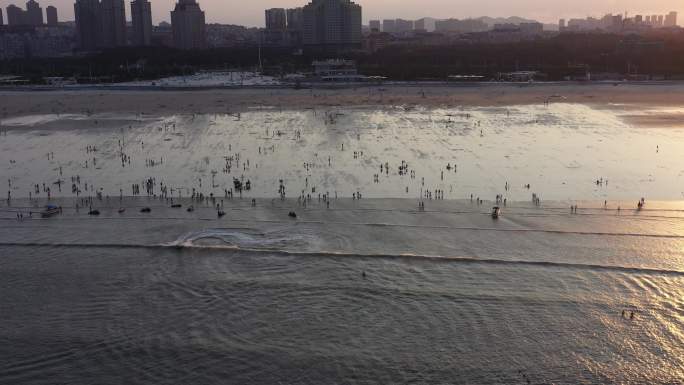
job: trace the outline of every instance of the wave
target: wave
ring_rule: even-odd
[[[124,244],[102,243],[50,243],[30,242],[26,243],[12,242],[0,242],[0,247],[38,247],[61,248],[98,248],[121,249],[152,249],[216,251],[238,252],[259,255],[276,255],[306,257],[329,257],[334,258],[338,257],[363,259],[368,258],[401,259],[417,259],[435,262],[450,263],[505,265],[516,265],[546,267],[551,268],[565,268],[598,271],[609,271],[636,274],[667,275],[671,276],[684,277],[684,271],[669,269],[614,265],[608,265],[551,261],[539,261],[512,259],[511,260],[460,256],[451,256],[405,253],[390,254],[386,253],[358,253],[339,251],[318,250],[304,251],[288,250],[265,247],[243,247],[233,244],[194,244],[190,242],[174,242],[162,244]]]

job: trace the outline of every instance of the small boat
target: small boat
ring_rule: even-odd
[[[293,211],[290,211],[288,214],[289,217],[293,218],[297,218],[297,214]]]
[[[225,212],[223,210],[219,210],[217,213],[218,217],[220,218],[224,216],[225,216]]]
[[[173,204],[172,203],[171,208],[180,208],[183,206],[180,204]]]
[[[118,209],[118,213],[121,214],[125,212],[126,210],[125,208],[121,207]]]
[[[194,206],[190,206],[187,208],[187,212],[193,212],[194,210]]]
[[[143,213],[150,213],[151,211],[152,210],[148,207],[145,207],[141,209],[140,212]]]
[[[499,206],[494,206],[492,210],[491,215],[493,219],[497,219],[499,218],[501,214],[501,210]]]
[[[101,215],[100,214],[99,210],[95,209],[91,209],[88,213],[88,215],[95,216]]]
[[[61,208],[57,206],[51,205],[49,205],[45,207],[45,208],[41,213],[41,217],[44,218],[48,218],[58,214],[61,213]]]

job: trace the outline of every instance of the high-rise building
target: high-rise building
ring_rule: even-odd
[[[42,9],[39,4],[34,0],[29,0],[26,4],[26,9],[27,21],[29,25],[35,26],[39,26],[43,25],[43,14]]]
[[[284,8],[273,8],[265,10],[265,25],[266,29],[273,30],[285,30],[287,25],[286,22],[286,12]]]
[[[371,31],[371,32],[375,30],[376,32],[380,32],[381,30],[381,24],[380,20],[370,20],[369,23],[369,28]]]
[[[446,19],[444,20],[437,20],[435,23],[435,30],[444,33],[460,33],[483,32],[489,30],[490,28],[482,19],[465,19],[461,20],[457,19]],[[503,28],[509,28],[505,24]]]
[[[621,30],[623,26],[623,19],[622,15],[614,15],[616,16],[612,16],[612,22],[611,27],[615,30]]]
[[[349,0],[313,0],[303,8],[304,24],[303,41],[304,45],[322,48],[332,48],[341,49],[357,47],[360,48],[362,36],[362,11],[361,6]]]
[[[396,32],[395,20],[393,19],[386,19],[384,20],[383,21],[383,26],[382,31],[388,33],[392,33]]]
[[[662,27],[664,22],[664,18],[663,15],[658,15],[657,22],[657,26]]]
[[[102,30],[102,47],[107,48],[125,46],[127,42],[125,7],[124,0],[102,0],[100,6],[101,13],[100,17]]]
[[[46,15],[47,25],[53,27],[57,26],[58,24],[58,15],[56,7],[52,6],[48,6],[47,8],[46,6]]]
[[[28,25],[28,17],[25,11],[13,4],[6,7],[7,17],[7,24],[10,26]]]
[[[413,21],[411,20],[396,19],[395,22],[395,32],[399,33],[403,33],[412,31],[413,29]]]
[[[431,32],[435,30],[436,25],[435,27],[436,20],[432,18],[428,17],[426,17],[414,21],[414,30],[419,31],[427,32]]]
[[[538,22],[529,22],[525,23],[521,23],[517,26],[521,34],[527,36],[538,36],[543,34],[543,24]]]
[[[100,23],[100,4],[98,0],[75,0],[74,9],[77,37],[78,39],[78,47],[83,50],[93,50],[99,47],[102,31]]]
[[[131,10],[133,33],[133,45],[138,46],[147,46],[151,45],[152,39],[152,24],[151,3],[146,0],[133,0],[131,3]]]
[[[665,17],[664,26],[667,27],[673,27],[677,25],[677,12],[671,11]]]
[[[293,31],[303,31],[303,8],[299,7],[297,8],[287,9],[286,14],[287,12],[287,29]]]
[[[171,14],[173,40],[175,48],[182,49],[200,49],[205,48],[207,44],[206,37],[206,32],[205,15],[195,0],[179,0]]]
[[[559,31],[563,31],[566,27],[566,20],[564,19],[560,19],[559,22]]]
[[[3,26],[4,24],[3,17],[3,13],[1,7],[0,10],[0,26]]]
[[[655,26],[657,26],[657,20],[658,16],[656,15],[651,15],[650,24],[650,25]]]

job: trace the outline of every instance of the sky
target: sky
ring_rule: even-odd
[[[599,17],[606,13],[651,14],[664,14],[672,10],[679,12],[680,19],[684,18],[684,2],[676,0],[652,0],[648,2],[632,0],[548,0],[543,2],[539,0],[361,0],[355,1],[362,6],[364,23],[371,19],[394,18],[417,19],[423,17],[446,18],[462,18],[484,16],[500,17],[518,16],[555,24],[559,18],[565,18],[593,16]],[[310,0],[252,0],[247,2],[234,0],[198,0],[206,15],[207,23],[220,23],[262,27],[264,23],[264,9],[274,7],[285,8],[305,5]],[[57,7],[60,21],[73,20],[73,0],[37,0],[43,8],[51,4]],[[172,0],[151,0],[152,4],[154,23],[171,19],[169,13],[176,1]],[[24,8],[26,0],[0,0],[0,7],[5,8],[10,4],[16,4]],[[125,0],[127,4],[127,18],[130,19],[129,0]]]

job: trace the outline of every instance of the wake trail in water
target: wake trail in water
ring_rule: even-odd
[[[298,220],[296,224],[317,225],[323,226],[330,225],[405,228],[442,230],[495,232],[524,233],[538,233],[568,235],[597,236],[629,237],[661,238],[666,239],[684,239],[684,235],[678,234],[658,234],[623,232],[600,232],[526,228],[504,228],[465,226],[419,225],[388,223],[358,222],[323,221],[313,220]],[[151,218],[139,217],[132,218],[101,217],[97,218],[70,218],[60,219],[61,221],[68,220],[81,221],[85,220],[94,221],[110,220],[113,221],[182,221],[215,222],[217,218],[192,218],[192,219],[177,217],[155,217]],[[284,220],[225,219],[224,221],[240,223],[292,224],[292,221]],[[26,224],[35,221],[48,221],[52,219],[33,218],[25,221]],[[9,222],[16,222],[16,219],[4,218],[0,219]]]
[[[636,274],[643,274],[664,275],[684,277],[684,271],[676,270],[615,265],[609,265],[547,261],[511,260],[484,258],[458,256],[426,255],[407,253],[388,254],[384,253],[356,253],[324,250],[316,251],[295,251],[271,248],[243,247],[233,244],[197,245],[190,242],[175,242],[163,244],[124,244],[90,243],[44,243],[32,242],[28,243],[2,242],[0,247],[36,247],[59,248],[94,248],[117,249],[186,250],[236,252],[258,255],[276,255],[306,257],[336,257],[355,258],[416,259],[436,262],[505,265],[514,265],[533,266],[553,268],[566,268],[599,271],[611,271]]]

